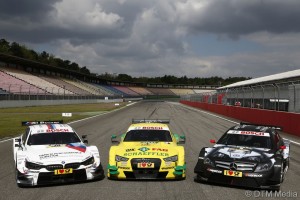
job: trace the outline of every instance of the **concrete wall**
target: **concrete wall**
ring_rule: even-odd
[[[186,101],[179,101],[182,103],[187,105],[216,113],[239,120],[252,123],[271,125],[278,126],[282,128],[284,132],[286,132],[300,137],[300,114],[298,113],[283,112],[277,111],[258,109],[249,108],[233,106],[229,106],[217,104],[212,104],[196,102]]]

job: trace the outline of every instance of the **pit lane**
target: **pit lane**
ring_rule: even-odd
[[[245,193],[247,189],[208,184],[195,183],[193,180],[194,176],[193,169],[196,163],[200,149],[205,146],[210,146],[209,139],[217,139],[230,127],[234,125],[234,123],[194,109],[176,103],[168,102],[141,102],[129,107],[108,114],[71,124],[79,134],[87,134],[90,144],[98,146],[103,166],[107,166],[109,147],[111,146],[110,139],[111,135],[124,133],[130,124],[132,118],[171,119],[170,127],[173,133],[186,134],[186,141],[185,148],[187,167],[187,176],[186,180],[180,181],[113,181],[106,178],[101,181],[73,184],[60,185],[32,188],[18,188],[15,182],[14,173],[14,165],[12,151],[12,141],[8,141],[0,144],[0,156],[1,160],[0,171],[0,178],[1,192],[0,199],[108,199],[173,199],[190,199],[252,199]],[[300,195],[300,146],[292,143],[291,146],[291,153],[290,168],[287,174],[286,179],[282,185],[281,191],[286,192],[292,191],[298,193],[298,198]],[[299,143],[300,139],[283,133],[284,138],[290,138]],[[261,196],[254,199],[264,199]]]

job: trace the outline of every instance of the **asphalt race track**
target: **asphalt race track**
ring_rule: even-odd
[[[110,140],[111,135],[124,133],[130,124],[132,118],[171,119],[170,127],[173,133],[186,134],[186,141],[185,148],[187,167],[187,176],[186,180],[180,181],[113,181],[106,178],[100,181],[83,183],[51,186],[30,188],[18,188],[15,181],[14,172],[14,165],[12,151],[12,140],[0,144],[0,156],[1,160],[0,169],[0,199],[24,199],[28,200],[33,199],[57,199],[61,200],[66,199],[92,199],[120,199],[124,200],[129,199],[137,200],[158,199],[219,199],[223,200],[228,199],[253,199],[248,197],[244,194],[248,189],[197,183],[193,181],[194,176],[193,169],[196,163],[200,149],[205,146],[210,146],[209,139],[217,139],[230,127],[234,125],[234,123],[177,103],[169,102],[156,102],[141,102],[108,114],[71,124],[79,134],[88,134],[89,143],[97,146],[99,150],[103,166],[106,168],[108,160],[108,153],[111,145]],[[298,193],[298,199],[300,195],[300,146],[295,144],[291,144],[291,153],[290,168],[280,191],[287,193],[289,192]],[[266,199],[264,191],[260,191],[260,195],[257,191],[252,190],[251,193],[258,197],[254,199]],[[300,138],[293,137],[283,133],[284,138],[290,138],[299,143]]]

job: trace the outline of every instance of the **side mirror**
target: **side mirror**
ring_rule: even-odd
[[[87,135],[82,135],[83,142],[86,144],[88,144]]]
[[[178,134],[174,134],[174,136],[176,140],[177,144],[185,144],[185,136],[183,135],[179,136]]]
[[[186,139],[185,135],[182,135],[179,137],[179,141],[176,143],[181,144],[185,144]]]
[[[111,138],[111,143],[121,143],[117,140],[117,136],[116,135],[112,135]]]
[[[15,139],[15,147],[21,147],[21,140],[22,139],[19,138]]]
[[[210,139],[210,143],[215,144],[217,142],[213,139]]]

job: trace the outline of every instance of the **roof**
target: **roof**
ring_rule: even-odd
[[[54,132],[74,132],[74,131],[69,125],[65,124],[44,124],[40,125],[34,125],[30,126],[31,134],[35,134],[48,133],[48,134]]]
[[[248,80],[242,81],[225,86],[217,88],[217,90],[231,88],[235,87],[239,87],[243,86],[256,84],[269,82],[274,81],[282,80],[292,78],[299,77],[300,79],[300,69],[296,70],[280,73],[267,76],[256,78]]]

